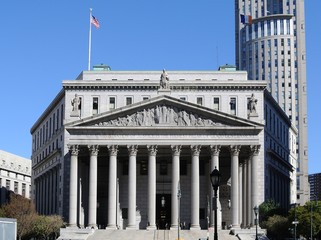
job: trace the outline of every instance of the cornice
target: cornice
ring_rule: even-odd
[[[63,88],[66,90],[140,90],[159,90],[159,82],[150,82],[148,83],[140,81],[119,81],[115,82],[109,81],[89,81],[77,80],[75,81],[65,81],[63,84]],[[199,81],[191,82],[170,81],[170,90],[219,90],[264,90],[266,87],[266,81],[251,81],[249,80],[245,82],[232,82],[234,81],[226,82],[212,82],[208,81],[204,82]]]

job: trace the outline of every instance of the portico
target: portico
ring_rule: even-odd
[[[177,189],[179,181],[182,192],[180,219],[191,229],[206,228],[207,215],[209,215],[211,226],[213,222],[213,214],[207,210],[209,196],[213,196],[209,175],[216,166],[222,174],[223,187],[219,194],[219,225],[224,224],[237,228],[253,224],[252,206],[256,206],[258,199],[257,190],[263,183],[255,180],[263,165],[259,149],[263,142],[261,132],[263,128],[261,124],[165,96],[160,96],[140,104],[133,104],[124,108],[68,123],[66,129],[70,135],[68,144],[70,157],[69,226],[81,226],[80,217],[84,212],[83,225],[91,227],[105,227],[109,229],[123,228],[130,229],[155,229],[161,226],[158,211],[157,194],[170,196],[171,201],[164,204],[171,221],[167,223],[171,228],[178,228],[178,212]],[[227,204],[229,199],[231,203],[231,209]]]

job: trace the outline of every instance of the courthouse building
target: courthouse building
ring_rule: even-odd
[[[198,229],[207,227],[207,217],[213,225],[211,201],[213,192],[209,177],[215,166],[222,175],[219,191],[218,225],[223,228],[228,227],[236,228],[251,226],[254,222],[253,207],[271,198],[276,199],[284,206],[288,206],[295,191],[295,173],[296,156],[291,150],[290,139],[295,142],[297,132],[277,104],[265,89],[267,84],[263,81],[248,81],[247,71],[228,71],[224,68],[219,71],[106,71],[84,71],[74,80],[63,81],[61,90],[31,129],[32,139],[32,168],[33,196],[38,213],[47,214],[57,213],[63,216],[70,226],[116,229],[151,229],[178,228],[178,213],[183,228]],[[181,193],[180,204],[177,197],[178,189]],[[269,128],[265,128],[267,121]]]
[[[27,198],[30,198],[31,184],[31,160],[16,155],[2,150],[0,150],[0,205],[7,202],[10,192],[13,192]]]

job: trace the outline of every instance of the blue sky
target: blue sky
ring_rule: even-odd
[[[234,1],[223,1],[203,0],[199,1],[183,0],[112,0],[108,1],[96,0],[89,1],[69,0],[41,1],[1,0],[0,5],[1,12],[0,19],[0,128],[0,149],[28,158],[31,156],[31,141],[30,128],[60,90],[62,80],[71,80],[76,78],[80,72],[87,69],[88,54],[89,8],[93,8],[93,15],[100,20],[101,29],[92,29],[92,65],[102,63],[110,65],[113,70],[193,70],[216,70],[220,64],[235,64],[234,43]],[[320,134],[320,111],[318,96],[320,88],[320,81],[321,31],[319,25],[321,21],[321,0],[307,0],[305,4],[307,61],[309,146],[309,173],[321,173],[321,165],[319,161],[319,152],[321,147]]]

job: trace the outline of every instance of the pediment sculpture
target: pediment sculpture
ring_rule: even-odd
[[[157,105],[156,107],[150,108],[128,115],[124,117],[118,117],[117,119],[113,119],[96,124],[95,126],[119,126],[123,127],[128,126],[163,126],[161,125],[170,126],[223,126],[223,123],[215,122],[210,119],[192,112],[188,112],[182,109],[176,107],[164,105]]]

